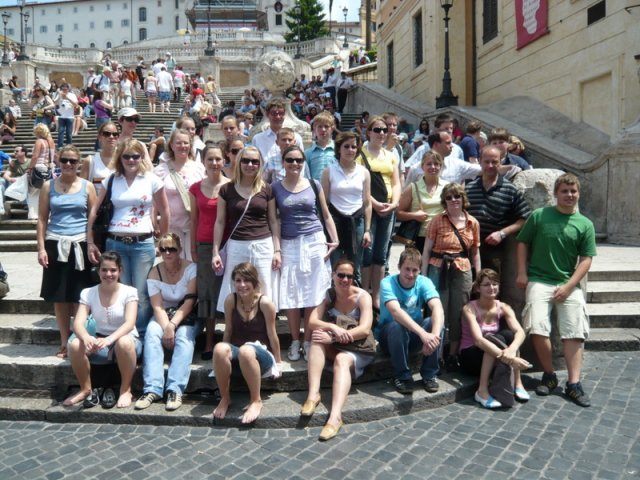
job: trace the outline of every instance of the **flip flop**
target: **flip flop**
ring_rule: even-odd
[[[62,359],[66,359],[67,357],[67,349],[66,345],[62,345],[64,346],[61,346],[56,354],[56,357]]]
[[[117,403],[117,399],[114,391],[110,388],[106,388],[103,393],[101,399],[100,403],[103,409],[110,409],[114,407]]]
[[[100,404],[100,393],[101,389],[95,388],[94,388],[89,396],[85,398],[82,404],[84,409],[92,408]]]

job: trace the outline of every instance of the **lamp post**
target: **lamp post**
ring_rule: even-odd
[[[444,18],[445,26],[445,40],[444,63],[443,87],[441,95],[436,98],[436,108],[440,108],[458,105],[458,97],[453,95],[451,88],[451,78],[449,70],[450,66],[449,51],[449,31],[448,27],[450,18],[449,17],[449,11],[453,4],[453,0],[440,0],[442,8],[444,9],[445,14]]]
[[[28,33],[27,29],[28,25],[28,21],[30,17],[30,14],[26,10],[23,15],[24,27],[24,38],[25,48],[28,41]]]
[[[297,46],[296,53],[294,57],[296,59],[302,58],[303,56],[301,52],[301,10],[299,3],[296,3],[294,9],[297,19]]]
[[[348,48],[347,35],[347,20],[348,8],[345,6],[342,11],[344,15],[344,39],[343,48]]]
[[[30,58],[26,55],[25,48],[25,38],[26,20],[24,20],[25,13],[23,11],[27,0],[22,0],[19,5],[20,15],[20,48],[19,55],[17,56],[17,60],[27,60]]]
[[[207,46],[204,51],[205,55],[211,57],[215,56],[215,49],[213,45],[211,33],[210,9],[211,1],[212,0],[208,0],[207,13]]]
[[[2,13],[2,19],[4,26],[4,35],[3,50],[3,54],[1,64],[4,65],[9,65],[10,61],[9,63],[7,52],[7,26],[8,22],[12,15],[6,11]]]
[[[58,38],[58,45],[60,49],[62,46],[63,37],[61,33]]]

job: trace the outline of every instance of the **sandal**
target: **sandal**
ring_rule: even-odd
[[[62,359],[66,359],[68,355],[67,354],[67,349],[66,345],[62,345],[64,346],[61,346],[56,354],[56,357]]]
[[[103,409],[111,409],[116,405],[117,401],[115,393],[112,388],[106,388],[103,393],[101,399],[100,403]]]
[[[92,408],[100,404],[100,393],[101,389],[96,388],[92,389],[92,390],[90,395],[84,399],[83,404],[83,408],[87,409]]]

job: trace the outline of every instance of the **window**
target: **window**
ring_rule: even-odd
[[[43,8],[41,11],[41,15],[44,16],[45,16],[45,11]]]
[[[275,17],[275,25],[278,26],[282,26],[282,14],[276,14]]]
[[[147,10],[145,7],[141,7],[140,9],[139,7],[139,21],[142,22],[146,22],[147,20]]]
[[[57,24],[55,28],[55,31],[57,32],[61,32],[65,31],[63,29],[63,25],[61,24]]]
[[[89,11],[92,12],[94,12],[94,6],[92,5],[89,6]]]
[[[498,4],[497,0],[483,0],[483,43],[487,43],[498,36]]]
[[[110,41],[106,42],[106,47],[107,49],[111,49],[112,47],[112,43],[113,42]]]
[[[590,25],[606,17],[606,1],[602,0],[587,9],[587,24]]]
[[[104,24],[104,28],[110,29],[111,27],[112,29],[113,24],[112,20],[105,20]]]
[[[111,10],[111,5],[109,4],[106,5],[106,10],[109,11]]]
[[[95,43],[93,42],[90,43],[90,48],[95,48]]]
[[[92,21],[90,23],[90,29],[94,29],[95,27],[95,23],[96,22]]]
[[[179,9],[179,0],[175,0],[175,9]]]
[[[75,43],[73,46],[73,48],[77,49],[78,47],[79,49],[79,44]]]
[[[394,87],[394,46],[392,42],[387,45],[387,76],[388,88]]]
[[[31,27],[27,27],[26,30],[26,34],[32,34],[32,29]]]
[[[179,20],[180,18],[177,14],[175,17],[175,30],[179,30],[180,29]]]
[[[77,13],[78,12],[78,8],[77,7],[73,7],[73,13]]]
[[[74,31],[78,31],[79,29],[79,25],[78,23],[74,23],[73,25],[73,29]]]
[[[121,26],[124,27],[128,27],[129,25],[129,19],[122,19],[121,22]]]
[[[123,4],[123,8],[124,10],[128,9],[128,5],[125,1]]]
[[[163,23],[163,17],[159,16],[158,18],[157,16],[157,24],[160,25]]]
[[[62,12],[61,8],[57,8],[57,13],[59,14],[63,13]]]
[[[40,28],[40,33],[47,33],[48,31],[48,29],[46,25],[41,25]]]
[[[145,28],[140,28],[139,31],[139,41],[142,41],[147,39],[147,29]]]
[[[158,7],[162,7],[162,0],[157,0],[157,5]]]
[[[124,40],[123,43],[123,45],[126,45],[130,42],[128,40]]]
[[[413,30],[414,62],[414,68],[416,68],[423,64],[423,41],[422,18],[422,13],[421,10],[418,14],[413,17]]]

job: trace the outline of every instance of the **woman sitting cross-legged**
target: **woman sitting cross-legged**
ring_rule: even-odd
[[[242,418],[243,425],[253,423],[258,417],[262,408],[260,389],[262,376],[271,376],[278,378],[281,374],[280,346],[275,326],[276,310],[273,302],[259,292],[260,281],[256,268],[250,262],[243,262],[233,268],[231,278],[234,284],[235,292],[228,295],[224,302],[225,327],[223,341],[215,345],[213,359],[213,367],[221,398],[220,402],[213,412],[214,420],[224,418],[231,404],[230,387],[230,377],[242,375],[248,386],[251,400]]]
[[[177,410],[182,404],[182,395],[188,383],[195,344],[195,338],[202,326],[202,322],[197,320],[196,315],[190,315],[194,307],[196,295],[196,264],[181,258],[182,247],[179,237],[174,233],[167,233],[159,238],[158,247],[163,260],[150,271],[147,282],[154,321],[150,321],[144,338],[143,394],[136,402],[134,407],[138,410],[147,408],[154,402],[161,399],[165,390],[167,394],[166,410],[170,411]],[[169,365],[166,384],[164,374],[164,357],[165,349],[173,352]],[[167,311],[170,307],[172,315]]]
[[[320,440],[328,440],[336,436],[342,425],[342,409],[351,386],[352,370],[355,378],[361,376],[366,366],[373,362],[375,355],[375,345],[371,336],[370,351],[366,353],[362,350],[353,351],[349,346],[352,342],[365,339],[371,335],[372,321],[372,300],[369,293],[353,285],[355,270],[354,263],[346,259],[340,259],[335,264],[333,274],[334,287],[329,290],[323,303],[313,311],[309,321],[309,328],[313,330],[308,363],[308,379],[309,389],[308,396],[302,407],[301,416],[312,416],[320,400],[320,383],[325,361],[329,359],[333,368],[333,394],[330,415],[320,435]],[[357,327],[348,330],[339,326],[335,323],[320,320],[326,311],[329,319],[334,319],[339,315],[348,316],[357,321]]]
[[[519,370],[530,368],[530,363],[518,356],[518,350],[525,338],[525,334],[510,306],[497,300],[499,289],[499,275],[491,269],[483,269],[478,274],[473,287],[479,294],[479,298],[468,303],[462,309],[462,333],[460,345],[460,363],[463,370],[470,375],[479,376],[479,386],[474,399],[485,408],[499,408],[503,405],[489,394],[489,378],[497,360],[501,361],[513,367],[514,373],[515,399],[525,402],[531,398],[523,386]],[[486,337],[491,333],[509,347],[501,349]]]
[[[74,322],[74,334],[70,339],[68,345],[68,354],[74,372],[80,384],[80,391],[64,400],[63,405],[70,406],[79,404],[86,400],[93,400],[97,404],[96,391],[92,391],[90,372],[90,364],[109,364],[117,362],[121,377],[120,393],[116,406],[121,409],[130,406],[132,399],[131,384],[138,357],[143,349],[135,326],[138,300],[136,288],[121,284],[119,280],[122,269],[122,261],[119,254],[110,250],[101,255],[99,262],[99,271],[100,283],[93,287],[85,289],[81,292],[79,305]],[[95,322],[95,333],[91,325],[92,321],[87,322],[90,313]]]

